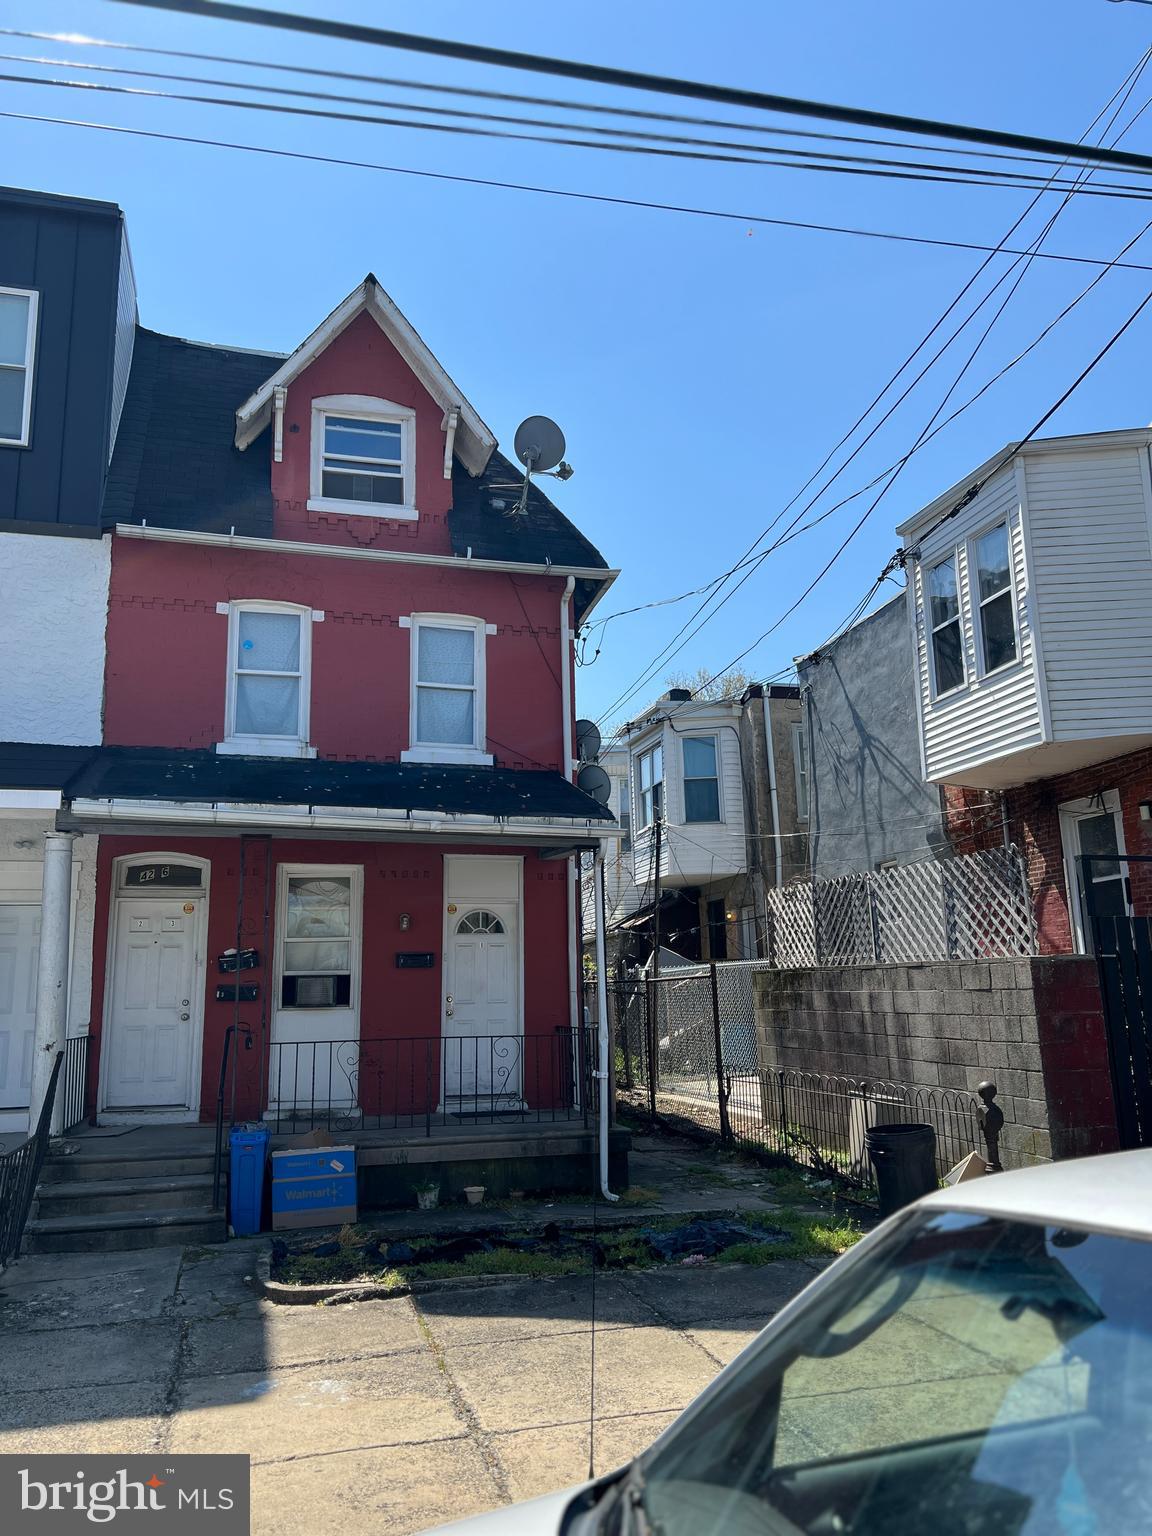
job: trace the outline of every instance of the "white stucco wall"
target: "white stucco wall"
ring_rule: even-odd
[[[96,894],[97,836],[76,836],[73,846],[73,920],[71,940],[68,1034],[83,1034],[90,1022],[93,964],[93,934]],[[0,811],[0,901],[39,902],[44,836],[53,826],[53,817],[4,819]]]
[[[91,539],[0,532],[0,740],[75,745],[99,744],[101,736],[105,642],[110,570],[110,537]]]

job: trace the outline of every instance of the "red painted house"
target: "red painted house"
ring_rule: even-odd
[[[500,455],[493,434],[371,275],[287,358],[200,345],[140,330],[103,508],[112,545],[102,746],[70,782],[58,827],[99,837],[89,1069],[89,1110],[100,1123],[165,1124],[214,1117],[226,1038],[242,1043],[227,1070],[227,1111],[292,1128],[308,1123],[449,1130],[480,1123],[579,1119],[587,1108],[577,942],[576,856],[615,831],[608,812],[573,784],[573,633],[614,577],[601,556],[534,484],[520,514],[521,473]]]

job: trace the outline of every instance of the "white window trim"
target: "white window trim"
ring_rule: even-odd
[[[654,781],[661,785],[661,810],[665,825],[667,821],[667,777],[664,756],[664,741],[661,735],[643,747],[638,748],[633,752],[631,777],[635,787],[633,798],[633,843],[651,836],[656,822],[655,804],[653,819],[643,824],[642,817],[643,791],[641,786],[640,763],[643,758],[659,751],[661,755],[661,779]]]
[[[496,633],[496,627],[475,616],[445,613],[415,613],[399,619],[399,626],[410,629],[409,726],[409,748],[401,752],[401,762],[417,762],[429,764],[458,764],[491,765],[495,758],[486,749],[486,637]],[[420,742],[417,731],[418,650],[418,632],[421,626],[470,630],[474,635],[473,740],[472,745]]]
[[[1091,954],[1092,950],[1088,940],[1086,916],[1082,906],[1075,859],[1078,842],[1075,830],[1078,821],[1091,816],[1112,813],[1115,822],[1119,863],[1126,863],[1126,850],[1121,802],[1118,790],[1111,789],[1098,794],[1062,803],[1057,807],[1065,872],[1066,892],[1072,938],[1078,954]]]
[[[1005,515],[997,518],[967,538],[965,551],[969,580],[970,602],[975,645],[976,675],[979,680],[1000,675],[1021,664],[1022,654],[1016,581],[1012,522],[1010,517]],[[1002,596],[1005,589],[1010,595],[1015,647],[1015,655],[1009,660],[992,669],[986,668],[984,650],[983,613],[984,603],[979,596],[979,571],[977,545],[981,539],[1001,526],[1005,528],[1007,538],[1009,586],[986,601],[992,601]]]
[[[720,733],[716,731],[679,732],[682,741],[680,757],[681,779],[681,809],[683,825],[718,826],[726,822],[725,814]],[[709,740],[713,743],[717,796],[718,814],[717,818],[700,821],[688,821],[686,805],[686,784],[690,777],[694,779],[707,778],[713,776],[687,775],[682,742],[692,739],[699,740]]]
[[[0,364],[0,370],[11,371],[22,366],[25,377],[23,406],[20,437],[16,438],[0,437],[0,446],[11,447],[28,447],[30,443],[31,415],[38,330],[38,312],[39,294],[37,290],[0,286],[0,294],[25,298],[29,300],[28,320],[26,336],[24,364],[6,365]]]
[[[415,505],[415,430],[416,414],[413,409],[382,398],[350,394],[318,397],[312,400],[311,424],[310,490],[306,508],[313,511],[331,511],[386,520],[416,520],[419,514]],[[356,417],[398,424],[402,427],[402,467],[405,502],[399,505],[371,503],[324,497],[321,491],[324,453],[324,417],[329,414]]]
[[[960,556],[960,545],[945,554],[923,561],[921,582],[922,602],[932,702],[956,696],[968,687],[970,680],[965,631],[964,593],[961,579]],[[959,625],[962,680],[949,689],[941,691],[937,681],[934,641],[935,632],[952,623]],[[933,625],[930,581],[931,571],[951,560],[956,581],[957,613],[955,617],[938,626]]]
[[[228,616],[225,739],[215,745],[217,754],[314,758],[317,749],[309,745],[311,661],[311,631],[318,614],[308,606],[267,600],[252,599],[217,605],[217,612],[226,612]],[[245,612],[294,614],[300,621],[300,682],[298,734],[293,737],[236,734],[235,727],[237,660],[240,615]]]
[[[798,822],[808,822],[810,818],[811,787],[809,778],[804,725],[796,721],[791,727],[794,780],[794,796],[796,804],[796,818]],[[801,810],[800,784],[804,785],[804,806]]]
[[[354,1023],[349,1035],[358,1036],[361,987],[364,866],[358,865],[281,863],[278,867],[275,924],[274,986],[273,1009],[282,1026],[285,1019],[297,1019],[311,1012],[329,1019],[334,1015],[352,1015]],[[288,888],[290,878],[305,879],[350,878],[350,996],[348,1005],[334,1008],[311,1009],[296,1007],[286,1009],[281,1005],[285,950]]]

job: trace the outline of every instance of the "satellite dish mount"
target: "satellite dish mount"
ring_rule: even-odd
[[[517,429],[514,440],[514,452],[526,470],[519,498],[510,515],[521,516],[525,514],[529,488],[533,474],[547,474],[564,481],[569,479],[575,471],[563,458],[566,448],[564,434],[556,423],[546,416],[531,416],[523,421]]]

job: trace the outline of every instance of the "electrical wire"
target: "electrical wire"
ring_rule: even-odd
[[[629,688],[609,705],[604,714],[611,714],[649,680],[661,663],[686,645],[725,605],[755,572],[764,559],[783,543],[804,529],[795,529],[799,518],[810,510],[883,425],[887,422],[911,392],[986,303],[1019,263],[1015,261],[1001,274],[992,288],[954,331],[928,362],[885,412],[837,469],[785,528],[784,534],[765,550],[753,556],[757,546],[811,485],[839,450],[855,433],[914,359],[922,348],[987,268],[992,258],[988,257],[980,266],[948,306],[929,332],[916,346],[905,361],[853,425],[826,457],[817,470],[753,542],[734,568],[721,579],[720,584],[741,568],[747,572],[724,596],[709,615],[677,645],[688,628],[704,611],[712,600],[709,596],[679,629],[670,641]],[[1103,131],[1109,133],[1126,105],[1139,79],[1152,57],[1152,49],[1148,49],[1144,54],[1085,131],[1085,138],[1114,106],[1113,114]],[[1032,243],[1033,250],[1037,249],[1050,231],[1056,219],[1067,204],[1067,197]],[[871,488],[890,474],[894,477],[899,474],[911,453],[875,478],[864,489]],[[1011,236],[1038,203],[1041,194],[1037,194],[1009,229],[1004,239]],[[841,506],[854,499],[861,492],[856,492],[811,521],[805,528],[814,526]],[[1128,132],[1150,104],[1147,100],[1134,116],[1117,135],[1115,143]],[[922,434],[911,452],[916,452],[928,439]],[[979,393],[961,409],[965,409],[979,397]],[[965,371],[976,353],[972,353],[965,365]],[[1005,306],[1001,304],[1001,308],[993,322],[998,318]],[[1012,294],[1019,285],[1019,278],[1012,290]],[[948,419],[954,420],[959,410]],[[984,342],[982,338],[976,349]],[[710,588],[719,584],[712,582]],[[881,495],[886,494],[887,486]]]
[[[951,250],[982,253],[1022,255],[1027,252],[1003,246],[808,221],[793,220],[740,211],[716,209],[484,177],[478,177],[204,137],[49,115],[0,110],[0,119],[89,130],[132,138],[220,149],[275,158],[479,187],[526,193],[569,200],[684,215],[741,224],[847,236]],[[1066,252],[1038,253],[1042,259],[1057,262],[1105,267],[1107,259]],[[1126,270],[1152,272],[1152,264],[1122,263]]]
[[[981,167],[978,174],[963,167],[940,166],[918,161],[892,161],[843,153],[835,155],[778,147],[774,156],[670,147],[653,144],[604,143],[563,134],[528,133],[439,122],[422,122],[405,118],[266,102],[255,102],[188,92],[163,91],[88,80],[50,79],[0,71],[0,83],[126,96],[139,100],[176,102],[363,125],[382,126],[457,136],[495,139],[698,162],[743,165],[944,185],[1031,190],[1050,189],[1054,178],[1044,179],[1041,171],[1024,173]],[[1089,187],[1055,178],[1055,185],[1068,187],[1079,195],[1125,200],[1152,201],[1152,186],[1142,187],[1134,183],[1098,182]]]
[[[1048,137],[1015,134],[968,125],[789,97],[687,79],[592,64],[380,28],[335,19],[240,5],[224,0],[112,0],[120,4],[356,42],[510,69],[583,80],[591,83],[717,102],[775,113],[842,122],[925,137],[947,138],[1027,151],[1035,150],[1069,160],[1152,170],[1152,157],[1114,149],[1092,148]]]

